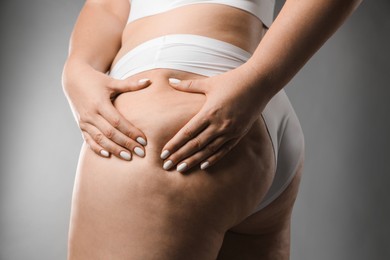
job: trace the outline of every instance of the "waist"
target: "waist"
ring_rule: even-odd
[[[196,4],[183,6],[161,13],[145,17],[129,23],[125,27],[122,36],[121,48],[118,59],[137,45],[150,39],[169,34],[189,34],[202,35],[228,42],[252,53],[254,52],[266,31],[264,26],[259,19],[245,11],[229,6],[218,4]]]
[[[233,69],[243,64],[250,58],[252,54],[232,44],[212,38],[193,34],[169,34],[163,36],[157,37],[138,45],[120,58],[110,71],[110,75],[115,78],[123,79],[144,71],[160,68],[179,70],[193,73],[205,76],[213,76]]]

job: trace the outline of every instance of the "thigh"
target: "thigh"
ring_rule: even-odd
[[[227,231],[217,259],[220,260],[233,260],[237,259],[248,260],[285,260],[289,259],[290,251],[290,229],[291,215],[293,207],[298,191],[300,181],[303,169],[303,157],[294,178],[285,191],[274,201],[264,209],[250,216],[239,224]]]

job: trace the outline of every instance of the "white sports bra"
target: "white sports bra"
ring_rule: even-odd
[[[179,7],[192,4],[205,3],[211,3],[227,5],[241,9],[250,13],[257,17],[268,27],[270,26],[273,20],[273,15],[275,3],[275,0],[129,0],[131,4],[131,8],[128,20],[128,23],[141,18],[144,17],[164,12]]]

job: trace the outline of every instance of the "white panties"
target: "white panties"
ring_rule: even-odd
[[[207,76],[212,76],[220,74],[235,68],[243,64],[251,57],[250,53],[232,44],[212,38],[198,35],[188,34],[169,34],[163,36],[151,39],[135,47],[121,58],[115,65],[110,72],[111,76],[118,79],[123,79],[143,71],[159,68],[175,69]],[[268,192],[263,200],[254,211],[255,213],[265,207],[278,197],[286,188],[295,175],[300,159],[304,152],[304,139],[301,127],[299,121],[291,104],[283,88],[270,101],[262,112],[262,116],[266,124],[273,146],[276,163],[276,170],[273,182]]]

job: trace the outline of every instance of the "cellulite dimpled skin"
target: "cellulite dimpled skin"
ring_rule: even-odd
[[[118,79],[124,79],[141,72],[159,68],[166,68],[190,72],[209,77],[223,73],[241,65],[250,58],[251,54],[240,48],[229,43],[203,36],[190,34],[172,34],[154,38],[138,45],[119,59],[110,72],[111,76]],[[304,150],[304,138],[299,121],[283,89],[271,99],[262,113],[262,117],[267,127],[273,146],[276,169],[276,173],[270,189],[261,203],[254,209],[253,213],[257,212],[272,202],[284,191],[295,175],[299,162],[303,158]],[[163,170],[170,170],[174,163],[170,159],[163,164]],[[182,163],[177,166],[176,170],[180,172],[186,169],[187,163]],[[169,151],[163,151],[160,157],[166,159],[169,155]],[[168,79],[172,82],[179,79]],[[203,164],[204,169],[208,164]]]
[[[390,190],[387,185],[390,181],[388,155],[390,125],[387,114],[390,110],[388,80],[390,35],[389,0],[365,1],[354,14],[285,89],[298,115],[305,134],[306,146],[306,163],[299,196],[293,213],[292,224],[291,259],[342,260],[390,259],[390,249],[388,242],[390,211]],[[68,40],[76,18],[85,1],[40,0],[34,1],[0,1],[1,22],[0,103],[0,142],[2,146],[0,161],[0,260],[20,260],[65,259],[71,196],[78,153],[82,139],[61,88],[61,72],[68,50]]]

